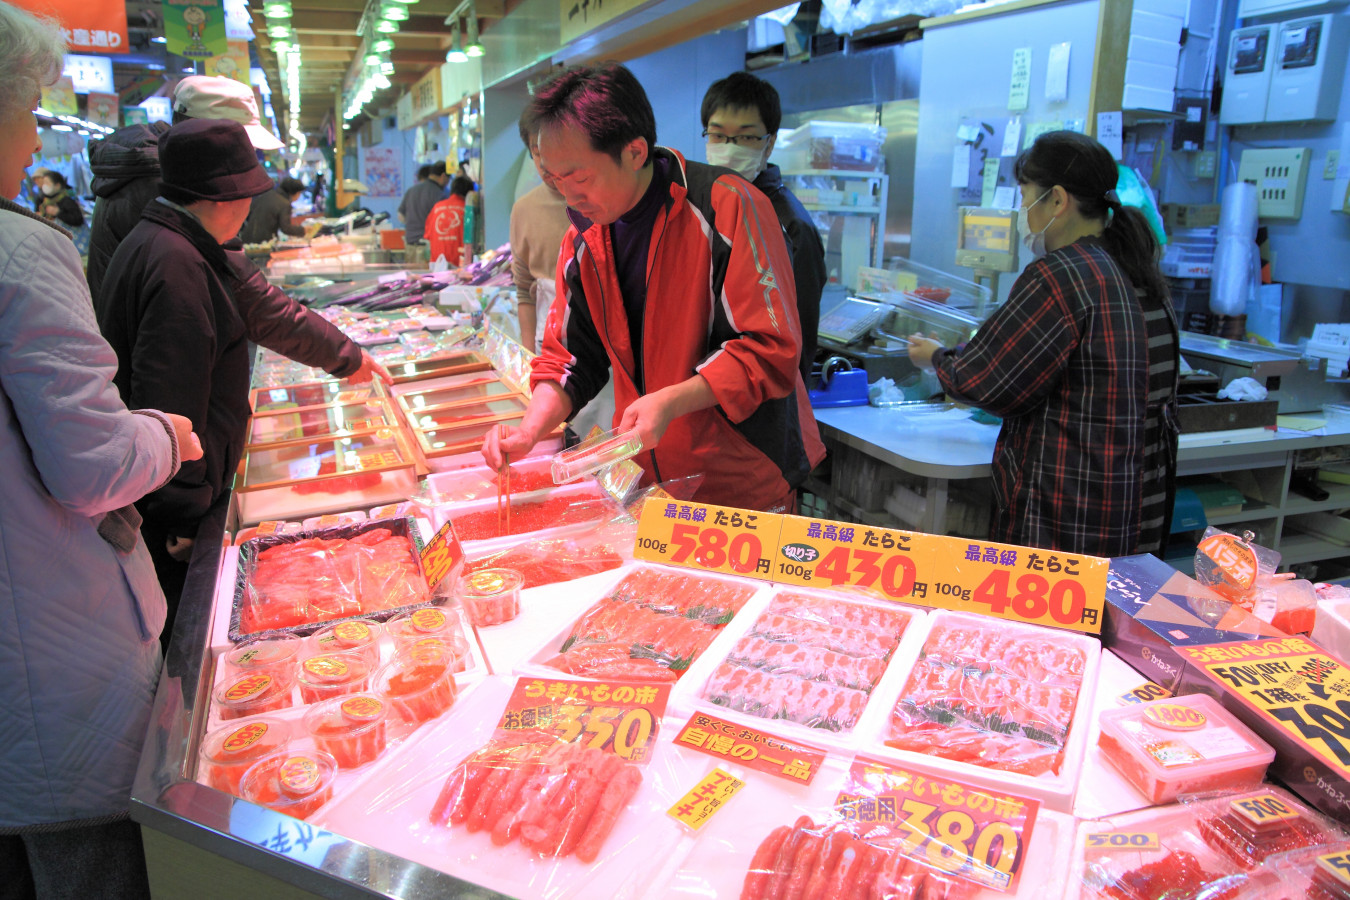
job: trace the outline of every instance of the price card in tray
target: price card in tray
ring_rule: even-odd
[[[517,681],[497,729],[498,737],[527,730],[552,732],[565,742],[583,742],[591,748],[614,753],[629,763],[645,763],[655,743],[669,697],[671,684],[553,680],[525,677]]]
[[[897,840],[896,851],[957,877],[1002,892],[1015,892],[1031,839],[1040,803],[1035,800],[966,784],[946,774],[858,757],[850,768],[848,780],[836,800],[836,810],[846,820],[859,822],[875,837],[887,832]]]
[[[665,499],[650,499],[645,503],[640,519],[634,554],[637,559],[765,580],[772,579],[771,559],[778,545],[779,533],[784,516],[777,514]]]

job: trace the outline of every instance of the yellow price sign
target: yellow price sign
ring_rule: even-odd
[[[728,800],[746,784],[719,767],[715,768],[668,810],[668,814],[696,832],[708,822],[714,814],[724,808]]]
[[[1116,699],[1117,703],[1124,705],[1143,703],[1159,699],[1169,698],[1173,695],[1169,690],[1153,682],[1145,682],[1140,685],[1120,695]]]
[[[765,580],[771,579],[771,555],[776,547],[783,519],[781,515],[673,500],[649,499],[642,510],[634,552],[637,559]]]
[[[422,549],[420,555],[423,570],[428,586],[433,588],[457,566],[461,564],[465,557],[462,546],[453,531],[451,522],[447,520],[428,543]]]
[[[1313,884],[1330,881],[1332,886],[1338,887],[1342,890],[1350,886],[1350,851],[1340,851],[1321,855],[1316,858],[1316,871],[1313,877]]]
[[[1160,850],[1159,834],[1150,832],[1133,832],[1113,831],[1090,833],[1085,836],[1085,847],[1090,850],[1122,850],[1155,851]]]
[[[1109,559],[1105,558],[953,537],[933,537],[935,553],[929,589],[929,605],[1090,633],[1101,633]]]
[[[829,588],[846,586],[872,592],[892,600],[903,600],[913,596],[931,553],[925,542],[929,536],[909,532],[796,516],[785,515],[770,573],[775,582]]]

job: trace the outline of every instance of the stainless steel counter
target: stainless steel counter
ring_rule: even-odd
[[[166,662],[157,691],[151,722],[131,798],[132,819],[198,849],[219,856],[313,894],[334,898],[498,898],[502,895],[391,853],[351,840],[195,782],[191,778],[210,701],[211,669],[208,640],[217,580],[222,558],[222,540],[229,495],[225,496],[200,528]]]

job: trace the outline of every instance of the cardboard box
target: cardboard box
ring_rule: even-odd
[[[1148,679],[1176,694],[1187,664],[1181,648],[1267,637],[1284,637],[1283,633],[1245,610],[1220,597],[1155,556],[1144,554],[1112,559],[1108,575],[1102,640],[1104,648],[1110,649]]]
[[[1175,229],[1188,229],[1214,227],[1218,225],[1221,207],[1219,204],[1174,204],[1164,203],[1162,208],[1165,224],[1169,232]]]
[[[1184,663],[1178,693],[1205,693],[1217,698],[1225,708],[1276,750],[1276,758],[1268,771],[1309,804],[1343,822],[1350,822],[1350,670],[1330,653],[1306,638],[1296,636],[1178,648]]]

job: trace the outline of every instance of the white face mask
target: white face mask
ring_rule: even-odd
[[[1035,259],[1039,259],[1045,256],[1047,252],[1045,235],[1053,221],[1047,222],[1046,226],[1037,232],[1027,231],[1027,214],[1029,210],[1053,191],[1047,190],[1031,204],[1021,209],[1021,215],[1019,219],[1019,225],[1022,232],[1021,237],[1022,242]]]
[[[764,167],[763,161],[767,146],[754,151],[729,142],[721,144],[706,144],[706,161],[711,165],[725,167],[733,170],[749,181],[753,181]]]
[[[56,195],[59,191],[59,187],[50,183],[45,183],[41,186],[41,190],[44,195],[49,197]]]

